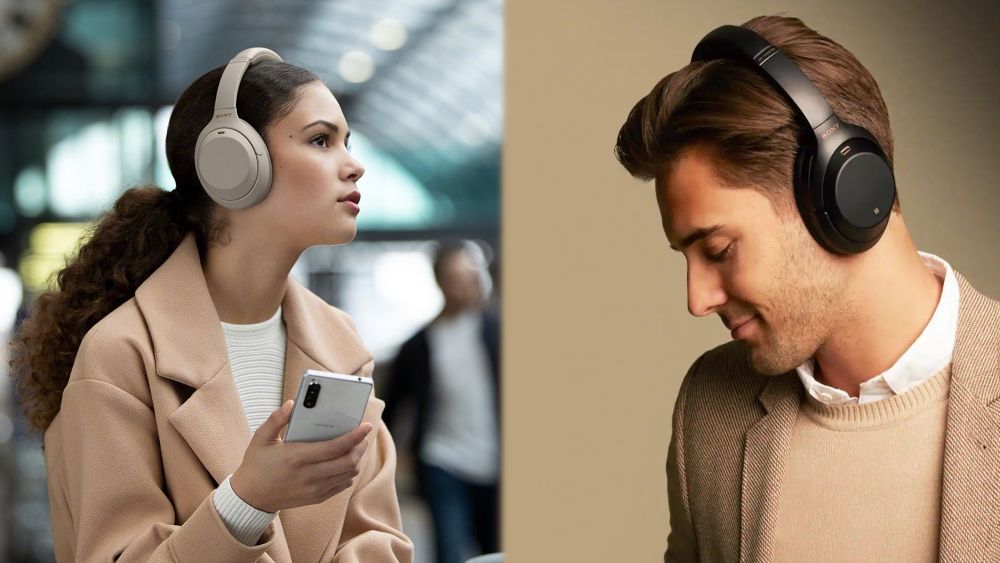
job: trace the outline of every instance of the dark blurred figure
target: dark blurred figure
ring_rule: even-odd
[[[499,316],[485,307],[486,267],[477,265],[476,257],[464,243],[448,243],[439,247],[434,259],[434,274],[444,296],[444,308],[434,320],[402,345],[394,363],[392,375],[385,397],[386,405],[382,418],[389,426],[402,403],[415,400],[416,423],[408,449],[416,463],[420,493],[428,503],[434,523],[437,559],[438,563],[457,563],[474,554],[476,543],[483,554],[498,551],[498,490],[500,468],[499,433]]]

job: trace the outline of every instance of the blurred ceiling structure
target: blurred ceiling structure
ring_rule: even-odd
[[[156,17],[160,32],[160,90],[166,99],[175,99],[187,84],[210,67],[224,64],[236,53],[251,46],[265,46],[279,53],[285,61],[308,68],[321,77],[341,102],[352,128],[363,132],[372,143],[388,153],[434,193],[446,198],[466,200],[462,210],[475,222],[497,215],[484,208],[498,206],[500,145],[502,132],[503,4],[498,0],[283,0],[233,0],[217,2],[186,0],[161,0]],[[481,185],[491,177],[496,186]]]
[[[185,86],[209,68],[224,64],[236,53],[251,46],[269,47],[291,63],[307,68],[321,77],[341,103],[352,129],[359,130],[373,143],[400,163],[437,197],[461,203],[462,223],[497,222],[499,199],[499,156],[502,132],[502,4],[500,0],[238,0],[211,2],[186,0],[161,0],[158,4],[160,93],[166,101],[176,99]]]
[[[240,50],[257,45],[273,49],[289,62],[305,67],[320,76],[340,101],[351,127],[416,178],[445,217],[434,223],[446,229],[499,229],[502,93],[503,8],[501,0],[155,0],[45,0],[62,2],[61,27],[34,62],[0,82],[0,120],[9,120],[12,132],[26,129],[14,122],[18,117],[78,107],[86,110],[132,106],[159,107],[171,105],[187,84],[210,68],[224,64]]]

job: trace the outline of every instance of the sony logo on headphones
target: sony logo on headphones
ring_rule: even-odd
[[[839,129],[839,123],[837,123],[825,131],[821,136],[824,139]]]
[[[215,118],[225,117],[229,117],[233,115],[233,113],[232,112],[228,112],[226,113],[220,113],[215,115]]]

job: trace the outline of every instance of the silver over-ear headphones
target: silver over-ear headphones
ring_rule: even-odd
[[[271,160],[264,140],[252,126],[238,117],[236,108],[237,92],[242,77],[249,66],[264,61],[279,61],[283,60],[273,51],[265,48],[249,48],[238,53],[227,65],[220,80],[212,119],[200,133],[195,150],[195,164],[198,177],[203,187],[213,200],[228,209],[241,209],[249,207],[263,200],[269,192],[271,185]]]

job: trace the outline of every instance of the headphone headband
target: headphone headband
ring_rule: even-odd
[[[224,70],[217,92],[215,104],[215,112],[222,110],[232,109],[236,114],[236,103],[239,84],[248,67],[259,62],[268,61],[282,61],[281,57],[271,50],[266,48],[250,48],[242,51],[231,59]]]
[[[802,117],[808,122],[811,129],[816,130],[829,120],[834,114],[827,101],[800,69],[779,50],[758,34],[746,28],[732,25],[725,25],[715,29],[703,38],[696,47],[692,56],[692,62],[724,58],[745,60],[756,65],[787,98]]]

